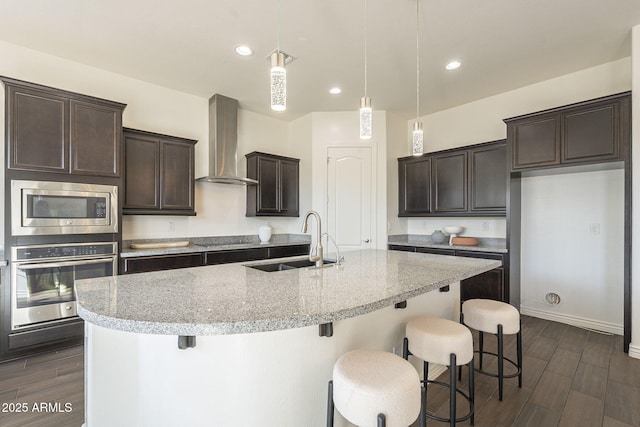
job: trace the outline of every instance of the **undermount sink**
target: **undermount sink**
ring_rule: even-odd
[[[263,264],[245,265],[248,267],[256,269],[267,272],[273,272],[290,270],[294,269],[311,267],[315,267],[315,262],[311,261],[307,259],[301,260],[284,261],[268,264]],[[324,259],[322,264],[327,265],[333,264],[336,262],[334,260]]]

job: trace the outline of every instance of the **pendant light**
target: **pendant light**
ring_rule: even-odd
[[[371,139],[372,135],[372,115],[371,100],[367,95],[367,0],[364,0],[364,97],[362,97],[360,101],[359,120],[360,139]]]
[[[285,59],[285,54],[280,51],[280,1],[278,0],[277,5],[277,49],[270,55],[271,65],[270,78],[271,100],[271,109],[275,111],[282,111],[286,110],[286,80]]]
[[[419,13],[419,0],[416,0],[416,72],[416,121],[413,126],[412,147],[412,152],[415,157],[423,154],[423,123],[418,121],[419,113],[419,85],[420,81],[419,76],[419,22],[420,18]]]

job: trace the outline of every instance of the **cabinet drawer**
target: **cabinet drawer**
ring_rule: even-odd
[[[256,248],[254,249],[248,249],[225,251],[206,252],[205,257],[205,265],[210,265],[248,261],[267,259],[269,254],[268,248]]]
[[[416,248],[411,246],[393,245],[388,245],[388,249],[390,250],[403,251],[412,252],[416,252]]]
[[[201,266],[203,265],[203,258],[202,253],[194,253],[196,254],[173,255],[153,256],[149,257],[131,258],[124,258],[124,274],[135,273],[157,271],[183,268]]]
[[[310,250],[310,244],[305,244],[303,245],[294,245],[290,246],[274,247],[268,248],[268,258],[277,258],[294,256],[301,255],[305,255],[309,254]]]
[[[417,247],[415,248],[416,252],[433,254],[444,255],[451,255],[451,256],[455,255],[455,250],[451,249],[428,248]]]

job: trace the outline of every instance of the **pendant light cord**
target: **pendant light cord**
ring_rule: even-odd
[[[367,97],[367,84],[368,80],[367,69],[367,32],[367,0],[364,0],[364,48],[365,52],[364,53],[364,96]]]
[[[280,31],[281,5],[281,1],[277,0],[277,52],[280,52]]]
[[[416,120],[418,120],[419,114],[419,103],[420,83],[419,74],[420,76],[419,65],[420,67],[419,54],[419,1],[421,0],[416,0]]]

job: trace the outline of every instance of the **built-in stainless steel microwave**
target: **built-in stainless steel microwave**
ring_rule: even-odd
[[[43,235],[117,233],[118,229],[118,190],[116,186],[62,182],[40,181],[11,180],[11,198],[12,202],[11,213],[12,234],[16,236],[25,235]]]

